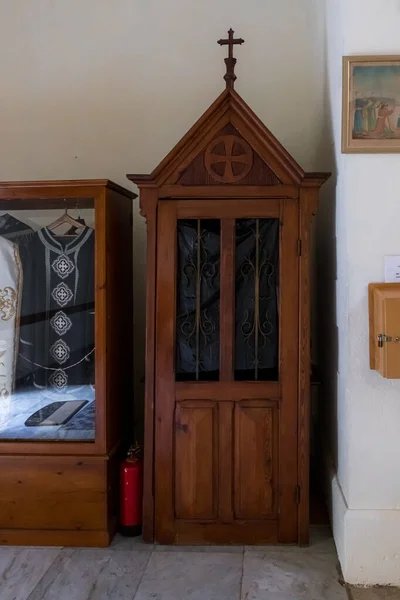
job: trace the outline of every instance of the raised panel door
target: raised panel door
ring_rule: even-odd
[[[215,519],[217,515],[217,458],[218,442],[217,419],[217,403],[206,401],[185,401],[176,403],[174,428],[175,452],[174,468],[175,478],[175,516],[179,519]]]
[[[298,262],[297,249],[298,221],[296,200],[270,201],[232,201],[232,211],[227,210],[228,201],[161,201],[158,211],[157,299],[156,310],[155,493],[155,540],[160,543],[242,543],[297,542],[297,390],[298,368]]]
[[[277,499],[276,495],[277,485],[277,470],[276,460],[278,455],[277,438],[278,413],[276,404],[262,400],[252,401],[240,401],[235,403],[234,437],[235,441],[234,454],[234,513],[236,519],[249,519],[270,518],[276,516]]]

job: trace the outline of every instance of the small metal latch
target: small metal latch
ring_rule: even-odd
[[[378,347],[382,348],[384,343],[390,343],[388,342],[395,343],[399,343],[400,341],[400,337],[396,337],[388,336],[384,334],[378,334],[377,338],[378,340]]]

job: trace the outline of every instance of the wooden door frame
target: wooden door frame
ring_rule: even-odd
[[[320,184],[301,187],[299,199],[299,231],[298,235],[299,245],[299,296],[298,300],[299,320],[299,349],[298,358],[299,362],[298,375],[298,491],[298,545],[303,546],[309,545],[310,507],[310,410],[311,358],[311,294],[310,290],[311,270],[311,230],[312,218],[317,213],[319,188],[328,176]]]
[[[288,198],[299,198],[299,229],[298,233],[299,255],[299,296],[298,300],[299,316],[298,425],[298,477],[299,493],[298,516],[298,545],[307,545],[309,540],[309,425],[310,403],[310,370],[311,366],[310,347],[310,232],[312,217],[317,213],[319,189],[329,177],[330,173],[305,173],[304,179],[300,184],[292,186],[290,193],[276,193],[275,199]],[[151,176],[130,176],[128,178],[138,183],[140,190],[140,201],[141,215],[146,219],[147,231],[146,335],[145,406],[144,447],[143,540],[150,543],[154,542],[154,461],[155,343],[155,308],[157,233],[157,208],[164,200],[181,199],[184,191],[185,198],[192,201],[202,198],[209,198],[210,190],[209,186],[198,186],[190,190],[185,186],[179,186],[179,195],[175,191],[166,197],[161,192],[160,184]],[[245,201],[250,198],[269,203],[272,199],[270,186],[259,186],[255,189],[249,189],[249,186],[221,186],[214,197],[228,200],[239,196]]]

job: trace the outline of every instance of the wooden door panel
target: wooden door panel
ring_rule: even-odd
[[[241,543],[297,542],[297,507],[296,503],[297,467],[298,285],[297,233],[298,229],[297,202],[292,199],[263,204],[248,202],[235,206],[237,214],[220,201],[199,202],[194,214],[190,212],[190,203],[183,201],[163,201],[159,206],[157,262],[155,454],[155,538],[158,543]],[[235,381],[234,362],[235,287],[235,219],[250,216],[280,218],[279,265],[279,381]],[[220,296],[220,361],[219,380],[199,381],[176,381],[175,358],[177,246],[177,220],[182,217],[221,219]]]
[[[175,414],[175,429],[174,433],[175,447],[175,515],[178,519],[214,520],[217,516],[217,457],[218,445],[217,404],[207,401],[185,402],[177,402]]]
[[[233,519],[233,456],[234,452],[233,445],[234,434],[233,429],[233,416],[234,402],[218,402],[218,409],[219,440],[219,471],[218,473],[219,495],[218,499],[219,519],[221,523],[232,523]]]
[[[278,521],[275,519],[264,519],[256,521],[236,521],[229,524],[219,522],[213,523],[178,520],[175,523],[175,543],[180,544],[199,544],[244,545],[273,544],[278,541]]]
[[[244,398],[249,399],[264,399],[266,398],[278,400],[281,396],[280,383],[275,381],[249,382],[227,382],[221,381],[217,384],[214,382],[176,382],[175,387],[175,392],[177,400],[194,400],[199,399],[217,401],[215,402],[238,401]]]
[[[277,408],[268,401],[243,401],[235,403],[234,419],[235,437],[234,479],[235,519],[257,519],[270,517],[276,515],[277,480],[276,463],[278,449],[277,444]]]
[[[279,218],[281,210],[281,201],[276,199],[269,199],[267,207],[266,205],[257,201],[249,199],[245,201],[238,199],[229,200],[229,201],[204,199],[200,200],[171,200],[163,201],[164,204],[171,203],[175,205],[177,213],[177,218],[188,218],[192,219],[203,218],[235,219],[246,218]]]

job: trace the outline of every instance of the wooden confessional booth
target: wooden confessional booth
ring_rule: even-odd
[[[232,46],[244,40],[234,40],[230,30],[228,40],[219,40],[229,45],[225,90],[151,174],[127,176],[140,187],[141,211],[147,222],[147,331],[145,423],[144,539],[163,544],[227,544],[308,543],[309,530],[309,432],[310,360],[310,224],[317,207],[319,189],[330,175],[325,173],[305,173],[236,92]]]

